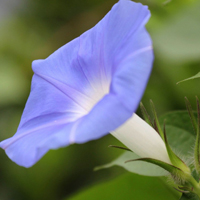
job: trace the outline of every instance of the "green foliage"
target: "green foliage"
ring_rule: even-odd
[[[200,78],[200,72],[197,73],[197,74],[191,77],[178,82],[176,83],[178,84],[182,82],[189,81],[187,80],[192,80],[198,78]]]
[[[33,16],[38,20],[42,20],[43,23],[47,25],[52,25],[50,26],[58,27],[62,25],[67,21],[73,17],[83,12],[86,12],[103,3],[107,1],[105,0],[92,0],[94,1],[88,0],[81,1],[79,0],[68,1],[64,0],[45,0],[41,1],[39,0],[35,0],[30,2],[33,9],[31,11],[32,16]],[[117,2],[116,0],[109,0],[108,4],[112,5],[113,4]]]
[[[180,199],[181,200],[199,200],[199,197],[197,195],[193,194],[183,194]]]
[[[134,159],[126,161],[125,163],[131,162],[135,161],[133,162],[139,161],[143,161],[145,162],[154,164],[164,169],[169,172],[169,173],[173,175],[173,177],[177,177],[181,180],[184,180],[186,176],[185,175],[183,170],[177,167],[175,166],[177,165],[172,165],[156,159],[148,158],[141,158],[137,159]],[[187,171],[187,168],[186,169]]]
[[[136,159],[141,158],[132,152],[125,152],[116,159],[110,163],[95,168],[95,170],[98,170],[115,166],[119,166],[122,167],[128,171],[134,173],[146,176],[162,176],[167,175],[167,172],[163,169],[153,164],[140,161],[137,161],[129,163],[125,163],[125,161],[133,159]]]
[[[195,141],[195,137],[189,115],[188,115],[187,111],[176,111],[178,112],[173,112],[166,114],[161,117],[160,116],[160,121],[163,127],[164,120],[166,123],[166,129],[167,137],[169,144],[175,152],[187,162],[190,164],[190,161],[192,153],[192,148],[194,145]],[[136,161],[131,163],[125,163],[125,161],[140,158],[134,153],[130,152],[126,152],[120,156],[115,160],[110,163],[96,168],[97,169],[99,169],[108,168],[116,165],[122,167],[128,171],[138,174],[148,176],[161,176],[166,175],[166,172],[158,166],[148,163]]]
[[[190,6],[191,7],[185,8],[179,12],[177,12],[176,16],[171,16],[168,20],[168,22],[163,25],[162,29],[161,29],[155,34],[153,36],[155,43],[154,43],[158,49],[159,48],[160,53],[164,56],[177,61],[180,62],[184,63],[185,61],[198,60],[199,60],[200,48],[200,42],[199,38],[200,32],[199,22],[200,18],[200,11],[199,13],[200,6],[200,2],[198,1],[197,1]]]
[[[132,199],[143,200],[178,200],[180,194],[175,191],[165,184],[165,180],[158,178],[147,177],[135,175],[136,174],[129,174],[131,173],[124,175],[113,180],[108,182],[102,183],[82,192],[81,193],[70,198],[66,198],[66,200],[81,200],[85,199],[90,200],[103,200],[101,199],[108,200],[112,200],[110,199],[119,200],[128,200]]]
[[[188,115],[188,111],[184,110],[182,111],[175,111],[169,112],[163,115],[159,118],[160,123],[163,125],[165,120],[166,127],[167,126],[172,126],[184,130],[182,131],[186,131],[195,136],[196,135],[194,129],[193,129],[189,114]],[[196,118],[197,116],[196,111],[195,114]],[[168,132],[167,130],[167,134],[170,134]]]
[[[15,132],[29,92],[32,74],[31,65],[32,60],[45,58],[62,45],[68,42],[96,24],[118,0],[57,0],[43,0],[27,0],[21,10],[15,9],[16,13],[11,13],[8,18],[1,18],[0,25],[1,30],[0,35],[0,140],[12,136]],[[185,109],[183,97],[187,96],[190,100],[199,93],[199,78],[175,86],[178,81],[197,73],[200,65],[199,48],[199,37],[200,33],[199,20],[199,0],[173,0],[164,6],[165,0],[140,0],[144,4],[148,4],[152,14],[150,21],[146,26],[153,40],[155,55],[154,68],[142,102],[147,106],[149,99],[153,99],[159,114],[170,110]],[[64,196],[68,196],[103,179],[116,176],[122,171],[119,167],[93,172],[92,170],[95,166],[108,162],[119,155],[120,150],[108,149],[109,144],[121,145],[109,135],[104,138],[82,145],[75,145],[67,148],[49,152],[37,165],[30,169],[25,169],[16,165],[7,158],[1,149],[0,154],[0,199],[5,200],[15,199],[24,200],[46,199],[51,200],[60,199]],[[130,173],[130,183],[128,187],[125,179],[120,179],[123,183],[121,191],[117,186],[120,181],[114,180],[106,185],[106,189],[110,191],[110,199],[117,199],[120,194],[126,195],[126,199],[140,199],[151,199],[151,195],[156,199],[157,194],[159,200],[165,198],[174,200],[172,196],[168,196],[171,190],[159,190],[160,184],[154,185],[154,180],[157,184],[157,179],[138,176]],[[169,143],[179,153],[186,156],[188,160],[191,156],[195,135],[187,112],[178,114],[174,113],[167,114],[166,129]],[[127,163],[124,167],[139,174],[153,175],[161,175],[164,171],[148,163],[148,168],[142,161],[133,163]],[[91,189],[86,195],[93,194],[92,200],[101,197]],[[124,156],[124,160],[137,158],[134,153],[129,156]],[[140,188],[144,184],[146,193]],[[125,189],[132,187],[129,191]],[[152,183],[154,187],[150,188]]]

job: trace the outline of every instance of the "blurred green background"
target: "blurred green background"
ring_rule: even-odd
[[[32,74],[31,65],[32,60],[45,58],[58,48],[92,27],[106,14],[117,0],[18,0],[0,0],[0,141],[13,135],[17,128],[26,101],[29,94]],[[30,200],[85,199],[89,200],[98,199],[135,199],[139,200],[146,199],[177,199],[178,195],[165,185],[163,179],[144,177],[128,173],[117,167],[111,169],[94,172],[93,167],[109,162],[120,155],[122,151],[106,148],[111,144],[120,145],[119,141],[107,134],[104,138],[81,145],[72,145],[68,147],[47,153],[36,165],[29,169],[18,166],[7,158],[3,150],[0,150],[0,200]],[[200,71],[200,2],[193,0],[173,0],[168,3],[164,0],[141,0],[142,3],[149,6],[152,16],[146,27],[153,39],[155,55],[154,67],[146,91],[142,100],[149,111],[149,99],[154,100],[159,116],[169,111],[185,109],[184,96],[188,97],[194,107],[195,103],[195,95],[199,95],[199,88],[200,80],[194,80],[176,85],[178,81],[194,75]],[[161,196],[165,193],[165,197]]]

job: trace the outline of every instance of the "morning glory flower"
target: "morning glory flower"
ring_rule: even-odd
[[[143,94],[152,69],[153,57],[152,42],[148,33],[144,27],[150,16],[150,13],[147,7],[139,3],[135,3],[129,0],[121,0],[112,7],[112,8],[102,20],[94,27],[60,48],[47,58],[43,60],[37,60],[33,62],[32,67],[34,74],[32,81],[31,91],[27,102],[17,131],[14,136],[1,142],[0,147],[4,149],[9,158],[18,164],[25,167],[29,167],[36,163],[49,149],[55,149],[67,146],[74,143],[82,143],[99,138],[115,130],[130,118],[136,110]]]

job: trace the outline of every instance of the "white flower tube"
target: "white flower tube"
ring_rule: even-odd
[[[135,114],[129,119],[129,120],[117,129],[111,133],[111,134],[119,140],[131,150],[138,155],[144,158],[150,158],[155,159],[171,164],[165,145],[163,141],[159,135],[152,127],[139,117]]]

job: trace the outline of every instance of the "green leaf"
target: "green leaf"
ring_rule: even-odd
[[[175,151],[177,153],[181,155],[179,156],[186,158],[187,160],[187,157],[191,157],[191,153],[193,153],[193,149],[192,149],[195,143],[195,139],[196,135],[193,129],[191,121],[187,111],[174,111],[176,112],[171,112],[164,115],[160,117],[160,121],[163,126],[165,120],[166,126],[166,132],[168,141],[170,145]]]
[[[164,122],[165,121],[167,125],[166,126],[166,132],[169,144],[175,151],[177,153],[184,157],[191,157],[191,153],[193,153],[193,149],[192,149],[195,143],[195,141],[196,133],[195,133],[189,116],[187,111],[174,111],[176,112],[171,112],[166,114],[159,118],[162,125]],[[194,113],[195,115],[197,114],[195,113]]]
[[[182,200],[200,200],[198,196],[194,194],[184,194],[186,193],[182,194],[181,198],[179,199]]]
[[[133,161],[137,162],[135,161],[143,161],[145,162],[154,164],[161,167],[166,170],[172,174],[180,177],[184,176],[184,174],[182,170],[174,166],[167,163],[163,162],[159,160],[148,158],[138,158],[140,159],[135,159],[126,161],[125,163],[131,162]]]
[[[74,196],[66,198],[66,200],[84,200],[82,199],[91,200],[127,200],[131,199],[142,200],[178,200],[179,198],[179,193],[174,190],[170,187],[162,180],[165,180],[160,178],[154,177],[149,177],[139,176],[135,174],[127,173],[126,174],[118,177],[110,181],[105,182],[92,187],[87,190],[85,190]]]
[[[173,126],[184,130],[195,136],[196,136],[196,134],[193,129],[189,114],[188,115],[188,111],[184,110],[185,111],[177,111],[169,112],[165,114],[160,117],[159,116],[159,120],[162,126],[164,124],[164,120],[167,126]],[[197,114],[195,111],[194,114],[197,118]],[[168,132],[167,133],[168,135]]]
[[[163,2],[163,5],[166,5],[172,1],[173,0],[165,0],[167,1]]]
[[[125,163],[125,161],[133,159],[137,159],[141,158],[134,153],[132,152],[125,152],[115,160],[110,163],[100,166],[95,168],[95,170],[98,170],[115,166],[119,166],[122,167],[128,171],[134,173],[147,176],[163,176],[167,175],[167,172],[163,169],[155,165],[150,163],[140,162]]]
[[[183,82],[194,79],[199,78],[200,78],[200,72],[197,73],[197,74],[191,77],[178,82],[176,83],[178,84],[182,82]]]

